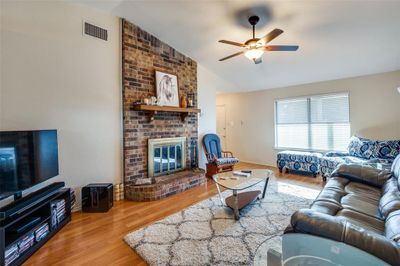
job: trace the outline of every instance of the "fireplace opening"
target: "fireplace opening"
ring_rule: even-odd
[[[157,176],[164,175],[186,169],[186,137],[177,137],[175,138],[171,138],[149,139],[148,144],[148,176],[149,178]]]

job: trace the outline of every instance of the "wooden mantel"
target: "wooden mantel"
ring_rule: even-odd
[[[196,108],[187,108],[168,106],[149,105],[141,104],[135,104],[133,107],[134,110],[139,111],[143,111],[147,113],[149,117],[149,120],[152,121],[154,120],[154,117],[157,112],[171,112],[180,113],[182,121],[186,121],[185,120],[189,113],[200,113],[201,111],[200,109]]]

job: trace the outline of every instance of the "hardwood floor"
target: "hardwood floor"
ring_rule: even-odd
[[[126,234],[181,210],[187,207],[212,196],[217,193],[215,186],[210,179],[206,186],[197,187],[162,200],[151,202],[139,202],[123,201],[115,202],[114,207],[107,213],[85,213],[77,212],[73,214],[72,221],[48,242],[27,261],[23,265],[91,265],[95,266],[106,265],[147,265],[129,246],[124,243],[123,238]],[[303,185],[309,187],[318,188],[322,188],[324,184],[321,177],[315,178],[291,174],[280,174],[276,168],[268,167],[245,163],[241,163],[234,169],[259,168],[268,168],[273,170],[277,178],[281,181],[286,181]]]

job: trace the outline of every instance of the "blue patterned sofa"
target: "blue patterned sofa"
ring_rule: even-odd
[[[382,164],[382,167],[390,169],[392,163],[395,158],[400,152],[400,140],[390,140],[384,141],[378,140],[374,140],[353,136],[350,140],[347,152],[327,152],[320,160],[320,166],[321,174],[325,181],[336,168],[340,164],[344,163],[349,164],[378,163]]]
[[[304,152],[300,151],[282,151],[277,154],[277,165],[281,173],[284,168],[287,170],[293,170],[303,172],[307,172],[311,173],[315,177],[320,171],[320,159],[323,155],[319,153]]]

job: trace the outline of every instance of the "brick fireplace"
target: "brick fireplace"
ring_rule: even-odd
[[[193,103],[197,107],[197,65],[195,61],[185,56],[153,36],[126,20],[122,20],[122,58],[123,92],[123,121],[124,173],[125,191],[127,199],[142,201],[159,199],[179,192],[198,185],[204,184],[206,180],[202,171],[192,169],[192,164],[197,162],[198,128],[198,119],[197,114],[190,113],[184,122],[179,113],[158,112],[151,122],[143,111],[137,111],[133,109],[134,103],[155,95],[155,70],[176,74],[178,80],[180,95],[193,95]],[[148,145],[150,139],[177,138],[185,138],[186,144],[182,155],[185,159],[186,170],[168,175],[153,175],[149,178],[148,167],[148,160],[149,154]]]

